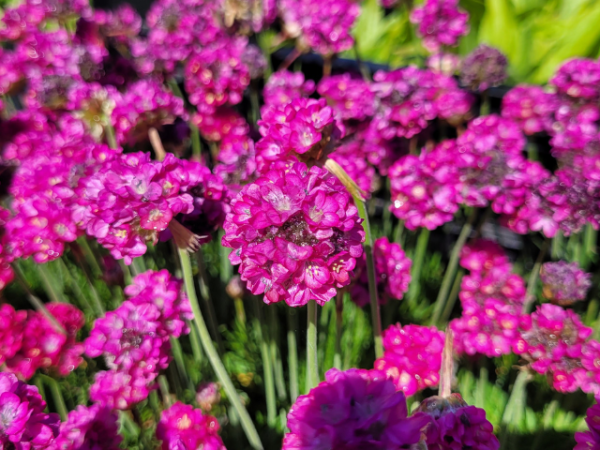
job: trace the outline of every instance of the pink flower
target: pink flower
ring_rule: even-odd
[[[503,97],[502,104],[502,116],[518,123],[525,134],[530,135],[551,129],[552,121],[552,115],[558,105],[556,96],[550,93],[546,93],[542,88],[538,86],[518,85],[512,89]]]
[[[0,424],[0,445],[4,448],[14,448],[18,450],[41,450],[51,448],[52,442],[58,434],[60,422],[58,414],[48,414],[43,412],[47,405],[38,392],[37,388],[18,381],[15,375],[2,372],[0,376],[0,416],[2,420]]]
[[[325,170],[315,166],[309,170],[303,163],[295,163],[285,170],[273,169],[253,183],[245,186],[232,202],[232,212],[228,214],[224,225],[225,233],[223,244],[234,249],[230,256],[232,264],[241,264],[240,274],[253,294],[264,294],[264,301],[268,303],[284,300],[291,306],[305,305],[312,298],[322,305],[334,296],[337,288],[350,284],[350,271],[354,268],[356,259],[362,255],[363,233],[355,206],[350,203],[350,198],[339,181]]]
[[[389,327],[383,335],[384,356],[375,361],[374,368],[384,372],[394,381],[397,390],[403,391],[405,395],[410,396],[426,388],[434,388],[438,383],[441,364],[441,354],[444,344],[444,333],[433,327],[426,327],[415,325],[406,325],[402,327],[398,324]]]
[[[189,405],[185,405],[178,401],[173,405],[164,411],[157,426],[156,435],[157,439],[162,441],[162,450],[191,450],[201,448],[204,450],[226,450],[218,433],[219,429],[219,425],[217,421],[214,417],[202,414],[201,410],[195,409]]]
[[[600,65],[597,61],[589,59],[577,58],[566,61],[563,65],[561,65],[554,76],[550,81],[557,89],[559,93],[564,94],[572,98],[588,100],[597,100],[600,95],[600,89],[597,87],[600,82]]]
[[[386,237],[382,237],[375,241],[373,250],[376,276],[378,282],[379,300],[381,304],[387,303],[387,299],[390,298],[401,300],[404,294],[408,289],[411,278],[410,271],[413,262],[406,255],[398,243],[390,243]],[[351,291],[351,299],[361,307],[369,304],[368,283],[368,279],[364,255],[358,262],[355,271],[358,277],[357,283],[353,287]]]
[[[315,86],[314,82],[310,80],[305,81],[304,75],[300,72],[278,71],[272,74],[267,81],[263,90],[263,94],[265,105],[272,106],[284,106],[295,99],[307,97],[314,92]]]
[[[600,448],[600,405],[596,403],[587,410],[586,422],[589,428],[589,430],[585,432],[575,432],[575,440],[577,443],[573,450],[587,450]]]
[[[27,311],[15,311],[13,307],[9,304],[4,304],[0,306],[0,364],[4,364],[6,360],[14,357],[21,347],[27,314]]]
[[[111,409],[125,410],[147,398],[151,389],[148,385],[149,381],[147,376],[138,376],[137,373],[122,371],[108,370],[110,371],[100,371],[95,374],[94,382],[90,387],[89,394],[91,400]]]
[[[362,120],[374,114],[375,100],[374,95],[370,88],[369,84],[361,78],[353,78],[350,74],[346,74],[327,77],[321,80],[317,89],[318,93],[323,97],[327,99],[328,103],[334,110],[340,119],[346,120],[351,119]]]
[[[501,267],[509,265],[509,259],[500,245],[492,241],[484,239],[477,239],[476,241],[466,244],[461,251],[460,258],[460,265],[471,272],[487,272],[495,268]]]
[[[482,43],[464,58],[461,68],[461,84],[474,91],[484,91],[491,87],[500,85],[507,77],[506,69],[508,64],[506,56],[496,48],[488,46]]]
[[[404,393],[397,392],[392,381],[381,371],[371,370],[352,369],[342,372],[336,369],[330,369],[325,376],[325,380],[307,394],[299,397],[288,413],[288,427],[290,431],[284,438],[282,450],[306,450],[332,448],[356,449],[365,448],[377,450],[398,449],[419,443],[421,436],[421,431],[430,420],[426,415],[418,413],[409,418]]]
[[[584,300],[591,285],[591,275],[580,269],[577,263],[568,263],[565,261],[549,262],[542,265],[540,272],[540,278],[542,282],[544,296],[553,302],[563,306],[571,304],[577,301]]]
[[[117,450],[122,439],[118,432],[119,426],[117,421],[118,417],[105,406],[95,404],[90,407],[79,405],[73,410],[69,412],[67,420],[60,425],[60,432],[53,444],[52,450],[84,450],[88,449],[103,450]]]
[[[456,448],[468,448],[474,450],[496,450],[500,449],[500,443],[493,433],[493,425],[486,419],[484,410],[476,407],[467,405],[459,394],[451,394],[449,398],[431,397],[423,401],[417,410],[423,412],[432,417],[432,421],[426,430],[426,438],[427,448],[433,450],[448,450]]]
[[[419,25],[418,30],[419,34],[423,37],[423,46],[432,52],[438,52],[442,46],[453,46],[457,45],[459,38],[468,33],[469,27],[467,22],[469,17],[467,13],[458,8],[458,0],[426,0],[423,6],[415,8],[412,12],[410,18],[411,22]]]

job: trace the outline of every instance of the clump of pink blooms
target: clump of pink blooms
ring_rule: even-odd
[[[60,432],[53,443],[52,450],[85,450],[89,449],[104,450],[118,450],[122,438],[118,433],[119,429],[118,416],[107,407],[99,404],[95,404],[89,407],[82,405],[78,405],[75,410],[70,411],[66,421],[61,424],[60,428]]]
[[[449,47],[457,45],[459,39],[468,33],[469,29],[468,20],[469,15],[458,7],[458,0],[425,0],[423,5],[414,9],[411,14],[410,18],[411,22],[418,25],[418,31],[423,40],[423,46],[433,53],[437,52],[444,47]]]
[[[367,448],[381,450],[388,450],[404,448],[421,442],[421,430],[431,420],[424,414],[418,413],[408,417],[405,395],[396,389],[393,382],[381,371],[371,370],[351,369],[343,372],[332,368],[325,374],[325,380],[307,394],[299,397],[288,413],[287,425],[290,431],[284,438],[282,450],[313,448],[337,448],[352,449]]]
[[[451,321],[450,326],[454,334],[454,343],[457,353],[482,354],[492,357],[510,353],[520,341],[519,328],[526,317],[521,313],[526,293],[524,280],[520,276],[511,273],[512,267],[500,246],[494,242],[483,240],[479,240],[465,246],[461,254],[460,264],[471,272],[463,277],[459,296],[463,309],[462,316]]]
[[[483,409],[467,405],[459,394],[451,394],[448,398],[430,397],[422,402],[417,411],[426,413],[433,419],[425,431],[426,436],[427,448],[433,450],[446,450],[464,448],[475,450],[496,450],[500,449],[500,444],[493,432],[493,425],[487,420]]]
[[[307,97],[315,91],[315,83],[311,80],[305,80],[304,75],[300,72],[290,72],[286,70],[280,70],[271,75],[265,84],[262,94],[266,105],[277,107],[285,105],[296,99]]]
[[[309,99],[299,98],[282,107],[268,106],[262,109],[262,119],[258,123],[260,132],[263,137],[256,143],[257,161],[259,171],[264,172],[268,170],[273,162],[284,161],[293,161],[295,155],[302,160],[314,159],[318,160],[333,150],[333,141],[344,136],[344,131],[340,123],[335,117],[333,109],[327,105],[325,99]]]
[[[83,313],[74,306],[63,303],[49,303],[45,305],[47,312],[56,320],[54,324],[43,312],[31,311],[15,311],[10,305],[3,305],[0,311],[1,321],[7,325],[6,332],[2,334],[2,338],[0,359],[5,365],[5,370],[14,373],[23,379],[30,379],[39,368],[65,377],[82,363],[83,344],[77,341],[77,335],[85,322]]]
[[[385,304],[388,298],[401,300],[408,289],[411,278],[410,271],[413,262],[406,255],[398,243],[390,243],[387,237],[378,238],[374,243],[373,250],[376,277],[380,303]],[[357,274],[357,281],[354,285],[351,291],[351,299],[361,307],[369,304],[368,281],[365,257],[359,260],[355,269],[355,274]]]
[[[332,76],[324,78],[320,81],[317,90],[320,95],[327,99],[328,103],[336,112],[341,120],[346,120],[351,119],[362,120],[374,114],[375,110],[374,95],[370,88],[369,84],[361,78],[353,78],[349,73]]]
[[[582,354],[582,347],[592,332],[592,329],[583,325],[578,315],[574,311],[564,309],[558,305],[542,304],[537,310],[529,316],[525,316],[528,320],[521,324],[522,329],[520,339],[514,351],[519,354],[530,363],[531,368],[542,375],[548,373],[552,375],[554,388],[562,392],[571,392],[577,389],[586,372],[581,366]]]
[[[96,320],[93,328],[85,342],[85,353],[91,357],[104,356],[109,371],[97,372],[94,384],[90,389],[90,398],[94,401],[114,409],[125,409],[147,397],[159,372],[167,367],[171,359],[169,336],[178,337],[189,332],[184,320],[192,318],[189,302],[181,290],[182,282],[169,274],[165,269],[158,272],[148,271],[135,277],[132,284],[126,288],[125,292],[129,298],[115,310],[107,313],[105,317]]]
[[[600,448],[600,406],[597,402],[587,410],[586,417],[586,422],[588,426],[588,431],[575,433],[575,440],[577,443],[573,450],[587,450]]]
[[[491,87],[500,85],[507,77],[506,69],[508,64],[506,56],[497,49],[483,44],[481,44],[464,58],[461,67],[460,79],[462,84],[472,90],[484,91]]]
[[[200,448],[204,450],[226,450],[218,433],[219,429],[219,425],[216,419],[209,415],[204,415],[201,410],[195,409],[191,406],[177,402],[169,408],[162,412],[161,418],[157,426],[156,435],[157,439],[162,441],[162,450],[196,449]]]
[[[0,416],[2,420],[0,427],[0,447],[7,448],[39,450],[50,449],[54,439],[59,433],[60,419],[58,414],[44,412],[46,404],[36,387],[28,385],[20,381],[12,374],[0,372]]]
[[[511,120],[519,125],[523,132],[527,135],[538,133],[551,129],[552,123],[552,115],[557,107],[556,98],[553,94],[545,92],[542,88],[538,86],[518,85],[506,93],[502,100],[502,116]]]
[[[234,264],[241,264],[240,276],[253,294],[264,294],[264,302],[269,303],[284,300],[289,306],[301,306],[313,299],[322,305],[336,295],[336,289],[347,286],[357,258],[361,258],[364,236],[357,210],[340,182],[326,170],[315,166],[309,169],[302,163],[295,163],[287,168],[274,168],[251,184],[246,184],[232,202],[224,224],[225,234],[222,244],[233,249],[229,260]]]
[[[592,284],[591,279],[591,275],[580,269],[577,263],[569,263],[565,261],[549,262],[542,265],[540,272],[540,279],[542,283],[544,296],[552,302],[563,306],[572,304],[573,302],[584,300]]]
[[[10,215],[9,211],[1,207],[0,208],[0,292],[14,279],[14,273],[10,264],[12,262],[13,258],[12,254],[7,251],[5,233],[6,232],[5,227]]]
[[[152,80],[141,80],[128,86],[127,90],[112,112],[111,120],[114,126],[117,143],[132,145],[139,141],[147,140],[147,133],[150,128],[160,129],[163,125],[171,123],[178,117],[186,119],[187,115],[184,109],[183,100],[166,90],[163,86]]]
[[[384,355],[375,361],[374,368],[384,372],[393,380],[397,390],[402,391],[405,395],[410,396],[421,390],[434,387],[438,384],[441,365],[441,356],[444,345],[444,333],[435,328],[415,325],[408,325],[402,326],[398,324],[389,327],[383,334]]]

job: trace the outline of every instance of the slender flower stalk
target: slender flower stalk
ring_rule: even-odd
[[[343,300],[344,292],[338,292],[336,299],[336,308],[335,323],[336,327],[335,346],[335,350],[333,363],[333,367],[337,369],[342,370],[341,346],[343,318]]]
[[[318,314],[316,301],[310,300],[307,306],[307,352],[306,381],[305,392],[308,393],[313,388],[317,386],[319,382],[317,347],[317,320]]]
[[[445,272],[435,305],[431,320],[432,324],[437,325],[439,324],[439,320],[444,309],[448,294],[452,284],[458,264],[460,253],[466,241],[471,233],[473,224],[477,215],[477,211],[475,208],[465,223],[451,252],[449,262]]]
[[[297,313],[295,309],[291,308],[287,308],[287,322],[288,330],[287,334],[288,352],[288,365],[289,381],[290,399],[294,403],[299,394],[298,358],[296,331],[298,327]]]
[[[277,314],[276,306],[272,306],[267,309],[269,329],[269,348],[273,366],[273,370],[278,399],[281,401],[285,401],[287,396],[282,364],[281,357],[277,343],[279,342],[279,324]]]
[[[422,228],[419,233],[419,238],[418,236],[415,252],[413,256],[413,264],[411,274],[412,280],[407,295],[407,299],[409,303],[413,304],[416,300],[420,292],[420,279],[425,256],[429,240],[430,232],[429,228]]]
[[[61,389],[57,381],[53,378],[45,375],[41,375],[41,378],[51,391],[52,395],[57,411],[60,416],[62,421],[66,420],[67,416],[67,410]]]
[[[266,338],[267,332],[266,328],[264,325],[264,318],[262,312],[262,306],[260,300],[255,297],[256,315],[255,324],[257,331],[260,344],[261,357],[263,365],[263,380],[265,388],[265,392],[267,408],[267,423],[270,427],[274,427],[276,423],[277,413],[274,378],[272,361],[269,350],[269,344]]]
[[[531,307],[535,300],[535,297],[534,297],[540,270],[542,264],[549,247],[550,247],[551,239],[545,238],[535,263],[530,274],[527,285],[527,290],[524,304],[523,305],[523,312],[526,313],[530,312]]]
[[[232,404],[240,418],[245,433],[252,447],[258,450],[262,450],[263,446],[257,431],[248,412],[241,402],[238,394],[216,350],[212,341],[201,312],[195,290],[190,258],[186,250],[182,248],[178,249],[183,273],[186,292],[190,302],[195,319],[194,324],[196,328],[204,349],[218,378],[222,385],[226,393],[229,400]]]
[[[49,272],[48,268],[46,264],[36,264],[35,266],[41,279],[43,285],[45,290],[49,297],[51,302],[69,303],[65,298],[63,293],[59,291],[53,280],[55,279]]]

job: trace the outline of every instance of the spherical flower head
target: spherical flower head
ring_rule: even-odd
[[[268,107],[263,109],[262,118],[258,123],[262,137],[256,145],[258,169],[262,172],[267,171],[273,162],[282,161],[293,161],[296,157],[302,161],[320,160],[333,151],[333,144],[336,139],[343,137],[344,132],[341,124],[336,118],[333,109],[327,105],[325,99],[307,99],[299,98],[282,107]]]
[[[484,91],[491,87],[500,85],[507,77],[506,69],[508,64],[506,56],[497,49],[483,44],[481,44],[466,56],[463,62],[460,76],[462,84],[472,90]]]
[[[77,341],[77,335],[79,331],[85,324],[85,318],[83,312],[69,304],[54,302],[46,304],[47,311],[53,316],[66,332],[66,339],[57,356],[52,362],[52,369],[62,376],[66,376],[83,363],[82,355],[84,351],[84,347],[82,343]],[[57,334],[54,328],[52,333]]]
[[[85,450],[89,449],[102,450],[117,450],[122,439],[118,432],[119,427],[118,422],[118,416],[105,406],[99,404],[95,404],[89,407],[78,404],[75,410],[70,411],[66,421],[61,424],[60,432],[53,445],[53,449],[58,450]]]
[[[137,141],[146,141],[149,128],[160,128],[164,125],[173,123],[177,116],[187,120],[187,115],[184,108],[183,100],[164,88],[161,84],[151,80],[141,80],[130,85],[112,112],[111,120],[113,124],[117,141],[122,144],[134,145]]]
[[[267,81],[263,90],[263,97],[266,105],[273,106],[283,106],[295,99],[307,97],[315,91],[315,83],[311,80],[306,81],[302,72],[290,72],[286,70],[280,70],[272,74]]]
[[[351,0],[332,0],[323,4],[313,0],[299,0],[297,7],[297,12],[300,26],[302,30],[302,38],[306,45],[323,55],[328,56],[350,49],[355,41],[349,31],[360,14],[360,6]]]
[[[450,327],[454,334],[454,344],[457,353],[470,355],[481,354],[491,357],[496,357],[506,354],[510,354],[520,342],[519,328],[524,319],[521,315],[519,308],[502,301],[490,297],[480,304],[475,302],[463,302],[463,317],[450,321]]]
[[[168,271],[164,269],[160,271],[150,270],[134,277],[131,284],[124,289],[130,303],[140,306],[147,304],[155,305],[160,313],[158,334],[165,338],[170,336],[177,337],[190,332],[184,320],[194,319],[189,301],[182,289],[183,281],[171,275]]]
[[[553,302],[563,306],[572,304],[573,302],[584,300],[591,285],[591,274],[587,273],[580,269],[577,263],[569,263],[565,261],[549,262],[542,265],[540,272],[540,279],[543,285],[543,293],[545,297]]]
[[[201,408],[205,412],[209,412],[213,406],[219,403],[221,399],[220,390],[219,384],[214,382],[209,382],[205,383],[201,383],[198,388],[196,395],[196,401]]]
[[[262,78],[268,66],[267,61],[261,49],[257,45],[248,44],[244,50],[241,56],[242,63],[248,68],[249,74],[251,79],[257,79]]]
[[[598,87],[600,82],[600,62],[590,59],[576,58],[567,61],[560,66],[556,73],[550,81],[556,88],[558,92],[574,99],[591,100],[597,100],[600,96],[600,88]]]
[[[332,76],[324,78],[320,81],[317,90],[322,97],[326,98],[328,103],[334,110],[339,117],[344,120],[363,120],[374,114],[374,95],[370,88],[368,83],[361,78],[354,78],[348,73],[345,74]]]
[[[536,312],[532,313],[529,323],[522,325],[521,339],[518,352],[531,363],[531,367],[539,373],[543,374],[553,370],[554,365],[561,363],[564,357],[581,359],[581,346],[592,333],[592,329],[584,326],[577,314],[570,310],[566,310],[559,306],[550,304],[543,304],[537,308]]]
[[[195,409],[191,406],[178,402],[162,412],[161,418],[157,426],[156,435],[157,439],[162,441],[162,450],[180,450],[185,449],[189,450],[201,448],[204,450],[226,450],[218,433],[219,429],[219,425],[216,419],[209,415],[204,415],[201,410]]]
[[[21,347],[27,314],[27,311],[16,311],[10,304],[3,304],[0,308],[0,364],[4,364],[5,361],[15,356]]]
[[[257,33],[271,25],[277,16],[276,2],[273,0],[260,0],[253,2],[239,2],[236,0],[224,0],[221,5],[224,18],[223,23],[228,27],[234,26],[242,34],[249,34],[253,31]]]
[[[332,368],[325,374],[325,380],[307,394],[299,397],[288,413],[288,427],[290,431],[284,438],[282,450],[321,450],[333,448],[355,449],[366,448],[380,450],[398,450],[420,442],[422,430],[430,420],[426,415],[418,413],[408,418],[404,393],[396,391],[394,384],[382,371],[372,370],[351,369],[343,372]]]
[[[0,447],[7,448],[41,450],[50,448],[53,440],[58,435],[60,420],[58,414],[50,414],[44,413],[46,405],[35,386],[28,385],[18,380],[15,375],[4,372],[0,372],[0,418]]]
[[[458,0],[426,0],[423,5],[414,9],[410,15],[410,19],[412,23],[418,24],[418,32],[423,39],[423,46],[432,53],[438,52],[444,46],[453,46],[457,45],[459,38],[469,32],[468,19],[469,15],[458,7]]]
[[[210,114],[195,114],[192,118],[193,123],[197,126],[202,136],[209,141],[214,142],[220,142],[227,138],[247,136],[250,130],[250,127],[244,118],[232,108],[222,107]]]
[[[439,381],[439,373],[441,365],[441,355],[444,344],[444,333],[433,327],[427,327],[415,325],[407,325],[403,327],[398,324],[389,327],[383,334],[384,355],[375,361],[374,368],[383,371],[393,380],[397,390],[402,391],[405,395],[410,396],[423,389],[435,387]]]
[[[250,76],[248,68],[242,61],[242,55],[247,44],[247,39],[242,37],[221,39],[211,45],[194,52],[185,67],[184,79],[186,91],[189,95],[189,101],[196,106],[201,113],[210,114],[218,107],[226,104],[233,105],[240,103],[245,89],[250,84]]]
[[[427,65],[428,69],[434,72],[440,73],[447,76],[452,76],[461,68],[462,60],[460,56],[452,53],[437,53],[430,56],[427,60]]]
[[[494,268],[505,266],[509,264],[508,258],[502,247],[494,241],[483,239],[479,239],[471,243],[466,244],[461,251],[459,264],[464,268],[473,272],[486,272]]]
[[[430,397],[423,401],[417,410],[430,416],[433,420],[426,430],[426,441],[428,449],[437,450],[448,450],[458,448],[468,448],[474,450],[496,450],[500,449],[500,444],[493,432],[493,425],[485,418],[485,410],[472,406],[467,405],[459,394],[451,394],[448,398]]]
[[[373,253],[375,266],[375,272],[378,283],[379,299],[380,303],[385,304],[388,298],[400,300],[407,291],[411,279],[410,270],[413,262],[406,255],[398,243],[390,243],[387,237],[382,237],[375,240]],[[359,260],[355,269],[355,274],[358,274],[358,279],[351,292],[351,297],[353,301],[362,307],[369,303],[368,286],[368,281],[365,256]]]
[[[100,371],[96,373],[93,384],[90,388],[89,394],[92,401],[101,405],[105,406],[109,409],[127,410],[132,406],[144,400],[148,397],[150,390],[148,386],[150,381],[147,376],[139,376],[133,371],[124,371],[110,370],[108,371]],[[159,375],[156,372],[155,376]]]
[[[391,181],[391,197],[392,203],[390,207],[395,216],[404,221],[407,228],[413,230],[423,226],[432,230],[452,219],[462,199],[460,192],[462,188],[459,180],[455,157],[442,146],[430,153],[422,153],[419,157],[412,155],[408,155],[401,158],[390,168],[388,175]]]
[[[542,88],[538,86],[518,85],[512,89],[503,97],[502,104],[502,116],[513,121],[518,124],[525,134],[530,135],[552,129],[552,115],[558,106],[555,94],[545,92]]]
[[[94,12],[93,20],[99,26],[100,32],[104,37],[116,39],[121,42],[127,42],[127,39],[138,35],[142,26],[142,19],[134,8],[127,3],[119,5],[114,11],[108,11],[97,9]]]
[[[600,405],[596,403],[587,410],[586,417],[586,422],[588,426],[588,431],[575,433],[575,440],[577,443],[573,450],[588,450],[600,448]]]
[[[233,264],[241,264],[240,276],[253,294],[264,294],[264,301],[268,303],[284,300],[289,306],[302,306],[312,298],[322,305],[336,295],[336,289],[350,284],[350,274],[362,252],[363,232],[356,208],[340,182],[326,170],[315,166],[309,169],[302,163],[295,163],[286,169],[273,169],[253,183],[246,185],[231,203],[232,212],[227,214],[224,227],[223,245],[233,248],[230,259]]]

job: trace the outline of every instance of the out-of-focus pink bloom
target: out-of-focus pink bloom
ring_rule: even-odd
[[[573,98],[588,100],[597,100],[600,96],[600,63],[594,60],[581,58],[576,58],[568,61],[561,65],[551,80],[550,83],[556,86],[558,92]]]
[[[423,400],[417,411],[426,413],[433,419],[430,425],[425,429],[427,448],[433,450],[444,450],[457,448],[467,448],[475,450],[496,450],[500,449],[500,444],[493,432],[493,425],[487,420],[483,409],[467,405],[459,394],[452,394],[447,398],[441,398],[436,396]]]
[[[410,270],[413,262],[406,255],[398,243],[390,243],[386,236],[375,240],[373,252],[375,267],[375,272],[379,294],[379,300],[381,304],[385,304],[389,298],[401,300],[407,291],[411,279]],[[354,272],[359,275],[357,281],[351,291],[351,299],[361,307],[369,304],[368,283],[367,271],[364,255],[358,262]]]
[[[551,129],[552,121],[552,116],[557,106],[557,100],[554,94],[548,93],[538,86],[519,85],[512,89],[503,97],[502,104],[502,116],[506,118],[510,119],[519,125],[525,134],[530,135]]]
[[[142,19],[133,7],[127,3],[119,5],[114,11],[109,11],[97,9],[94,12],[93,21],[100,27],[100,32],[103,36],[125,42],[127,38],[134,37],[138,35],[142,27]]]
[[[60,432],[52,446],[52,450],[85,450],[89,449],[100,450],[118,450],[122,439],[118,432],[119,427],[118,422],[118,416],[107,407],[99,404],[95,404],[89,407],[78,405],[75,410],[70,411],[66,421],[61,424],[60,428]]]
[[[182,99],[176,96],[159,84],[151,80],[141,80],[130,85],[112,112],[111,120],[114,126],[116,138],[119,143],[132,145],[139,141],[147,141],[148,129],[153,128],[161,129],[162,125],[171,123],[178,117],[187,118]]]
[[[549,262],[542,265],[540,272],[540,279],[542,283],[544,296],[554,303],[561,305],[568,305],[578,301],[584,300],[591,285],[591,275],[580,269],[577,263],[569,263],[565,261]]]
[[[90,386],[89,395],[91,400],[104,406],[111,409],[125,410],[147,398],[151,390],[148,386],[148,377],[124,371],[118,371],[111,370],[107,371],[100,371],[95,374],[94,383]]]
[[[506,69],[508,64],[506,56],[497,49],[483,44],[481,44],[464,58],[461,68],[461,73],[460,78],[462,84],[472,90],[484,91],[491,87],[500,85],[507,77]]]
[[[307,97],[314,92],[315,88],[314,81],[310,80],[305,81],[304,75],[300,72],[291,72],[283,70],[273,73],[267,81],[263,90],[263,94],[265,105],[274,106],[283,106],[289,103],[293,100],[300,98]]]
[[[0,447],[5,448],[14,448],[18,450],[42,450],[51,448],[54,438],[58,435],[60,423],[59,415],[53,413],[49,414],[45,413],[46,404],[35,386],[28,385],[20,381],[12,374],[0,372],[0,416],[3,420],[0,424]]]
[[[213,406],[219,403],[221,399],[221,396],[219,390],[219,384],[214,382],[208,382],[206,383],[201,383],[198,388],[196,395],[196,401],[201,408],[205,412],[209,412]]]
[[[460,258],[460,265],[471,272],[479,272],[483,271],[487,272],[495,268],[506,266],[509,264],[508,258],[500,245],[492,241],[484,239],[477,239],[476,241],[465,245],[461,251]]]
[[[324,78],[320,81],[317,90],[322,97],[326,98],[328,103],[334,110],[340,119],[345,120],[353,119],[362,120],[374,114],[375,100],[374,95],[370,89],[369,84],[361,78],[353,78],[347,73],[342,75],[337,75]]]
[[[352,155],[339,152],[341,151],[336,151],[328,156],[339,164],[359,187],[363,191],[366,193],[370,193],[374,191],[376,187],[376,176],[375,169],[367,163],[365,159],[357,155]]]
[[[209,415],[204,415],[201,410],[195,409],[191,406],[177,402],[169,408],[163,411],[161,418],[157,426],[156,435],[157,439],[162,441],[162,450],[202,449],[205,450],[226,450],[218,433],[219,429],[219,425],[216,419]]]
[[[0,364],[4,364],[6,360],[14,357],[21,347],[24,329],[27,316],[27,311],[16,311],[10,304],[4,304],[0,306]]]
[[[398,324],[390,326],[383,334],[384,355],[375,361],[374,368],[384,372],[393,379],[397,390],[403,391],[405,395],[410,396],[423,389],[435,387],[439,381],[439,373],[441,365],[441,355],[444,344],[444,333],[433,327],[427,327],[415,325],[406,325],[402,327]]]
[[[194,51],[190,58],[186,63],[184,80],[186,89],[191,103],[197,106],[198,110],[204,114],[212,114],[217,107],[227,104],[232,105],[238,104],[242,99],[243,92],[250,82],[250,75],[247,67],[242,61],[242,55],[247,44],[247,39],[242,37],[227,39],[222,39],[204,48]]]
[[[587,410],[586,416],[586,420],[589,430],[585,432],[575,432],[575,440],[577,443],[573,450],[594,450],[600,447],[600,406],[597,402]]]
[[[307,394],[299,397],[288,413],[288,427],[290,431],[284,438],[282,450],[336,448],[353,449],[366,448],[378,450],[407,447],[420,442],[422,430],[431,419],[426,415],[418,412],[409,418],[404,393],[396,391],[394,384],[382,371],[353,369],[342,372],[336,369],[330,369],[325,376],[325,380]]]
[[[447,76],[453,76],[460,69],[462,62],[461,56],[451,53],[437,53],[430,56],[427,60],[427,65],[428,69],[434,72],[440,73]]]
[[[241,264],[240,274],[253,294],[264,294],[264,301],[268,303],[284,300],[291,306],[302,306],[312,298],[322,305],[336,295],[336,288],[350,284],[350,274],[362,252],[362,243],[364,236],[356,208],[339,181],[325,170],[315,166],[309,169],[302,163],[295,163],[285,169],[273,169],[253,183],[244,186],[231,205],[232,211],[227,216],[224,226],[226,233],[223,239],[223,244],[234,249],[229,258],[233,264]]]
[[[6,224],[10,216],[10,212],[0,206],[0,291],[4,289],[14,278],[14,273],[10,264],[14,258],[11,252],[8,251],[7,244],[10,238],[6,236],[5,229]],[[0,355],[0,361],[2,358]]]
[[[414,9],[411,14],[410,19],[412,23],[418,24],[418,31],[423,39],[423,44],[430,52],[437,52],[444,46],[455,46],[461,36],[465,35],[469,32],[468,20],[469,14],[458,8],[458,0],[426,0],[423,5]]]
[[[224,24],[229,27],[241,28],[242,34],[249,34],[250,29],[256,33],[271,25],[277,16],[276,0],[258,0],[251,2],[240,2],[236,0],[225,0],[220,2],[221,6]]]

